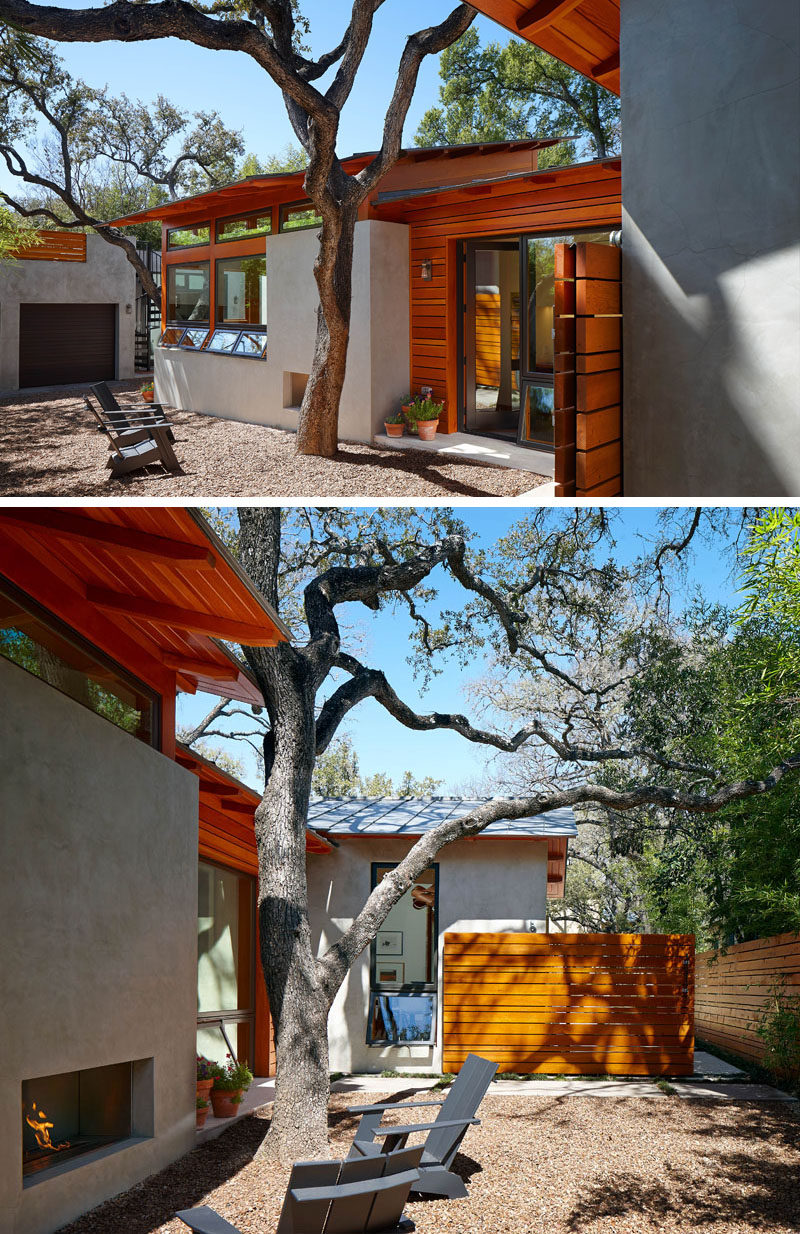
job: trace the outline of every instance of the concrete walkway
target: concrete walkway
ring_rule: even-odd
[[[414,449],[432,452],[456,459],[471,459],[484,464],[509,467],[553,478],[555,457],[553,453],[522,446],[510,441],[459,432],[447,434],[439,434],[431,441],[422,441],[418,437],[405,434],[399,438],[381,434],[375,434],[374,443],[384,449]]]
[[[703,1050],[695,1053],[695,1071],[693,1076],[667,1079],[675,1094],[684,1099],[709,1099],[727,1101],[768,1101],[797,1102],[797,1098],[774,1087],[741,1082],[744,1072]],[[578,1077],[574,1079],[498,1080],[493,1082],[489,1091],[490,1096],[578,1097],[613,1098],[662,1098],[668,1096],[649,1078],[610,1080],[590,1080]],[[353,1094],[353,1104],[367,1104],[371,1093],[425,1092],[433,1088],[438,1077],[383,1077],[379,1075],[352,1075],[335,1081],[330,1085],[333,1093]],[[234,1118],[241,1118],[274,1100],[274,1078],[256,1077]],[[217,1119],[210,1113],[203,1129],[197,1132],[197,1143],[215,1138],[236,1119]],[[444,1098],[444,1091],[437,1091],[433,1096]],[[359,1103],[362,1093],[367,1100]]]

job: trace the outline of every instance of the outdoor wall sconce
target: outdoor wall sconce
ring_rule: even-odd
[[[431,258],[422,259],[421,266],[421,279],[428,281],[432,279],[432,271],[433,263]]]

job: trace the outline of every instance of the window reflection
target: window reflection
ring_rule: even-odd
[[[216,263],[216,319],[218,323],[267,324],[267,281],[265,256],[249,256],[221,260]]]
[[[171,264],[167,266],[168,318],[171,322],[208,322],[210,302],[209,281],[209,262]]]

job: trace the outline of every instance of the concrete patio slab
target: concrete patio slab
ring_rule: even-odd
[[[678,1096],[688,1099],[706,1099],[740,1101],[770,1101],[797,1102],[797,1097],[767,1085],[740,1083],[698,1081],[693,1079],[684,1081],[674,1080],[670,1081]]]
[[[521,447],[515,443],[483,436],[458,432],[439,435],[432,441],[422,441],[406,434],[399,438],[377,433],[374,439],[376,445],[382,448],[426,450],[446,457],[472,459],[484,464],[509,467],[550,477],[554,476],[554,453]]]
[[[706,1051],[696,1050],[694,1054],[694,1076],[742,1076],[746,1074],[742,1069]]]

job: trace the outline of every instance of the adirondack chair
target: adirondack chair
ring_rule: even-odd
[[[372,1158],[355,1161],[323,1161],[300,1162],[293,1165],[276,1234],[412,1234],[416,1227],[411,1220],[402,1218],[402,1212],[412,1185],[418,1177],[417,1167],[422,1153],[421,1145]],[[175,1213],[196,1234],[241,1234],[238,1230],[207,1205]]]
[[[134,427],[123,429],[114,426],[106,417],[104,412],[98,411],[89,398],[84,396],[85,405],[107,435],[110,453],[106,465],[110,468],[112,477],[120,476],[154,463],[161,463],[167,471],[179,470],[180,464],[167,437],[167,430],[164,424],[144,414],[139,417]]]
[[[118,428],[134,428],[136,416],[143,412],[147,413],[158,423],[166,426],[170,443],[175,440],[170,420],[159,403],[128,403],[121,405],[105,381],[92,384],[90,389],[111,422]]]
[[[419,1168],[419,1179],[411,1189],[418,1193],[463,1199],[468,1193],[463,1180],[451,1170],[452,1163],[469,1126],[481,1123],[474,1115],[498,1068],[498,1064],[469,1053],[465,1062],[443,1101],[434,1099],[419,1101],[352,1107],[348,1111],[362,1116],[347,1160],[390,1153],[405,1146],[410,1134],[423,1131],[427,1133]],[[381,1120],[385,1111],[420,1107],[439,1106],[435,1122],[381,1127]],[[383,1146],[374,1142],[383,1139]]]

